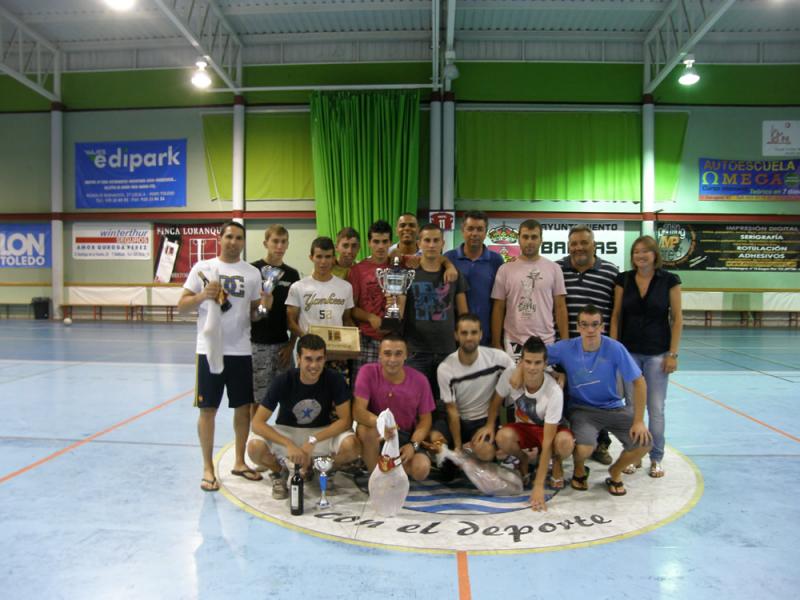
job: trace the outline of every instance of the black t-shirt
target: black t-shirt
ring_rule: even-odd
[[[623,288],[621,312],[621,323],[620,340],[629,352],[651,356],[661,354],[669,350],[671,341],[670,310],[669,290],[682,282],[676,274],[662,269],[656,269],[645,296],[641,297],[635,279],[635,271],[631,270],[618,274],[615,284]]]
[[[290,285],[300,279],[298,271],[284,263],[278,268],[284,272],[283,276],[277,283],[273,292],[273,305],[266,317],[251,324],[251,341],[260,344],[274,344],[287,342],[289,338],[287,332],[288,328],[285,303]],[[259,270],[268,264],[264,259],[250,263]]]
[[[299,368],[293,368],[275,378],[260,403],[273,412],[280,406],[276,420],[276,424],[293,427],[312,428],[324,427],[332,423],[331,415],[337,406],[349,401],[351,395],[342,375],[330,368],[325,368],[316,384],[306,385],[301,382]]]
[[[455,295],[468,292],[468,285],[463,275],[459,271],[457,282],[447,283],[444,278],[444,267],[436,272],[430,272],[420,268],[415,269],[415,278],[408,291],[404,320],[404,332],[410,352],[426,352],[442,354],[449,354],[456,350],[456,344],[454,336],[456,316]]]

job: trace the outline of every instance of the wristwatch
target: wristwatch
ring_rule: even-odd
[[[420,443],[418,442],[413,441],[411,442],[410,442],[415,452],[418,452],[420,447]]]
[[[668,351],[667,356],[671,358],[676,359],[678,358],[678,354],[673,352],[669,352]]]
[[[310,435],[308,439],[308,443],[309,443],[312,445],[316,445],[318,441],[316,437],[314,435]]]

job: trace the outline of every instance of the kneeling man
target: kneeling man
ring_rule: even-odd
[[[516,457],[520,462],[520,471],[524,478],[528,473],[529,457],[526,450],[538,449],[539,453],[538,464],[530,498],[532,510],[546,510],[544,488],[550,459],[553,458],[552,475],[547,482],[552,489],[561,489],[564,485],[562,462],[563,458],[569,457],[574,448],[574,438],[563,417],[563,392],[555,379],[545,372],[547,361],[547,350],[540,337],[532,336],[522,345],[520,360],[515,369],[507,369],[498,381],[490,407],[487,428],[478,432],[476,436],[491,439],[500,405],[514,406],[515,422],[507,424],[497,432],[495,440],[499,449],[509,455]]]
[[[257,409],[252,421],[252,434],[247,446],[248,455],[259,467],[273,471],[273,499],[284,499],[288,496],[287,481],[288,471],[281,464],[286,457],[294,464],[300,464],[305,472],[309,472],[312,458],[318,456],[334,456],[334,468],[351,462],[359,456],[359,443],[352,430],[350,392],[342,375],[332,369],[325,367],[326,349],[324,340],[317,335],[307,334],[299,338],[297,347],[299,368],[291,369],[275,378]],[[266,423],[278,406],[280,406],[275,425]],[[333,409],[339,419],[331,421]]]
[[[372,472],[376,466],[379,454],[380,437],[376,427],[378,414],[387,408],[391,410],[397,425],[397,431],[391,434],[399,436],[400,454],[405,471],[415,480],[421,481],[428,477],[431,465],[430,460],[421,449],[421,444],[429,435],[435,405],[428,380],[422,373],[404,365],[407,355],[406,341],[397,334],[389,334],[380,341],[378,363],[365,364],[358,372],[355,389],[354,417],[358,424],[357,433],[363,447],[363,458],[368,470]]]
[[[575,490],[588,490],[588,468],[583,465],[594,449],[599,431],[605,428],[621,442],[624,449],[617,461],[609,467],[609,476],[604,483],[612,496],[626,495],[622,474],[624,468],[641,460],[651,447],[652,437],[643,420],[646,401],[646,383],[641,371],[622,344],[603,335],[603,322],[601,310],[592,305],[588,305],[579,310],[577,321],[580,337],[557,342],[548,348],[550,364],[559,365],[566,371],[570,405],[569,419],[577,444],[574,454],[574,473],[570,484]],[[633,406],[626,406],[624,398],[617,387],[617,373],[626,382],[633,384]]]

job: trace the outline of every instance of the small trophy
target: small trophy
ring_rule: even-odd
[[[262,280],[262,289],[264,293],[269,294],[273,291],[278,281],[282,278],[284,274],[283,270],[270,265],[266,265],[260,269]],[[259,304],[257,311],[260,315],[265,315],[269,312],[266,308]]]
[[[314,466],[319,471],[319,479],[321,494],[318,506],[319,509],[325,509],[330,508],[331,504],[327,497],[327,483],[328,473],[334,465],[334,459],[330,456],[322,456],[313,458]]]
[[[384,293],[393,296],[392,303],[387,309],[385,316],[382,320],[381,329],[395,332],[399,330],[401,321],[400,309],[396,300],[397,296],[405,294],[415,278],[415,270],[401,268],[399,257],[394,257],[392,266],[388,268],[380,268],[376,269],[376,277],[379,284]]]

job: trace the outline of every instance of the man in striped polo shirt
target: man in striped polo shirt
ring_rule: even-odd
[[[567,293],[566,299],[569,321],[569,338],[578,337],[577,318],[579,310],[590,303],[600,309],[605,323],[610,322],[614,296],[614,282],[619,271],[617,265],[596,256],[596,246],[592,229],[586,225],[580,224],[571,228],[568,237],[568,247],[569,255],[557,261],[562,270]],[[612,458],[608,451],[611,441],[607,430],[602,430],[598,436],[597,445],[592,455],[592,459],[607,465],[611,464]]]

